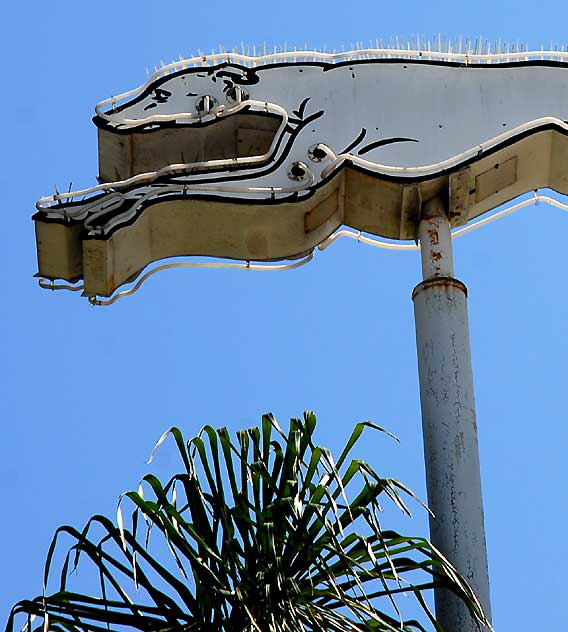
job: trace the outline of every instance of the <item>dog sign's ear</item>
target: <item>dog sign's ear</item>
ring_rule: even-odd
[[[99,135],[99,186],[41,199],[35,216],[40,277],[79,283],[88,297],[110,297],[122,285],[136,279],[148,264],[168,257],[199,255],[244,261],[270,262],[307,256],[343,224],[377,236],[398,240],[415,240],[422,202],[437,194],[445,200],[453,226],[460,226],[521,194],[545,186],[568,194],[567,163],[568,149],[568,54],[560,52],[497,51],[479,43],[439,41],[425,48],[422,41],[404,51],[396,41],[391,48],[334,53],[296,51],[267,53],[261,56],[224,52],[182,61],[164,67],[138,88],[98,104],[94,121]]]

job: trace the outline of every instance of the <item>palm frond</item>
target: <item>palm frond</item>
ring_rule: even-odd
[[[27,632],[116,632],[127,630],[146,632],[328,632],[381,632],[441,630],[425,602],[424,592],[443,585],[464,600],[477,623],[487,624],[475,595],[454,569],[426,539],[407,537],[380,527],[381,499],[408,513],[405,498],[414,498],[412,492],[396,480],[381,477],[367,464],[349,456],[365,429],[385,432],[369,422],[356,425],[337,461],[326,448],[313,444],[316,417],[306,412],[303,419],[293,419],[286,434],[271,415],[264,415],[260,426],[239,432],[233,441],[228,431],[207,426],[188,442],[176,427],[163,434],[156,447],[172,436],[184,468],[164,484],[152,473],[144,477],[141,489],[125,493],[120,501],[117,525],[104,516],[93,516],[81,531],[69,526],[60,527],[54,537],[45,565],[45,586],[54,573],[55,552],[63,535],[73,541],[60,570],[58,591],[15,604],[5,631],[13,632],[16,618],[25,615]],[[67,590],[69,576],[79,564],[90,565],[100,584],[100,595],[92,596]],[[413,594],[424,613],[424,621],[405,620],[397,601],[401,594]],[[126,505],[132,510],[128,520],[123,518]],[[358,486],[350,501],[346,492]]]

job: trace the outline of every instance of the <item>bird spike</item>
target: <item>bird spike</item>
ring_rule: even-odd
[[[439,55],[451,57],[456,54],[475,57],[484,56],[483,62],[489,64],[505,61],[519,60],[524,57],[529,60],[529,43],[518,40],[511,42],[505,42],[499,39],[493,41],[485,39],[481,35],[471,38],[462,35],[450,38],[439,33],[429,38],[424,33],[407,36],[393,36],[387,39],[377,39],[366,42],[358,40],[346,49],[343,44],[340,49],[333,49],[334,58],[331,63],[353,60],[409,57],[415,60],[417,52],[425,59],[439,59]],[[181,68],[204,66],[210,66],[221,62],[235,60],[232,56],[241,54],[251,58],[240,62],[248,66],[256,66],[263,63],[261,57],[269,57],[273,55],[283,55],[285,61],[290,63],[313,62],[321,60],[320,52],[326,54],[332,52],[326,45],[316,48],[309,48],[306,42],[302,48],[288,46],[287,42],[268,47],[265,41],[261,46],[252,45],[252,47],[241,42],[240,46],[228,49],[219,44],[218,50],[212,48],[210,56],[198,49],[198,56],[185,58],[181,55],[167,65],[160,59],[160,68],[154,66],[155,73],[159,76],[164,76]],[[568,56],[568,44],[550,42],[549,49],[541,46],[540,54],[533,51],[530,57],[545,59],[553,52]],[[501,55],[501,60],[491,59],[494,55]],[[146,68],[146,75],[152,77],[150,69]]]

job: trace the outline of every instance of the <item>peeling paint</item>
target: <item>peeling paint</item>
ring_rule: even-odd
[[[424,279],[413,291],[415,315],[426,472],[429,505],[436,517],[430,520],[431,540],[465,577],[470,581],[486,613],[490,618],[490,601],[475,408],[467,310],[467,290],[464,284],[454,278],[451,250],[443,249],[447,241],[442,230],[445,226],[449,237],[449,224],[446,217],[423,219],[420,230]],[[453,594],[438,589],[435,594],[437,616],[445,629],[460,632],[478,631],[464,605]],[[438,230],[431,230],[430,222],[438,220]],[[437,240],[437,249],[432,248],[433,243],[425,243],[428,239]]]
[[[439,234],[437,228],[428,228],[427,230],[430,242],[433,245],[438,245],[439,243]]]

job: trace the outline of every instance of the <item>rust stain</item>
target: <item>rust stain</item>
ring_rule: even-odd
[[[427,230],[432,245],[439,245],[439,235],[438,230],[434,228],[431,228]]]
[[[431,255],[432,260],[437,261],[441,260],[442,258],[442,253],[441,253],[437,251],[433,251],[432,250]]]
[[[448,291],[450,287],[454,287],[462,291],[466,298],[468,294],[466,286],[460,281],[452,277],[435,277],[422,282],[415,287],[412,294],[412,300],[415,300],[416,296],[423,291],[435,287],[440,287]]]

